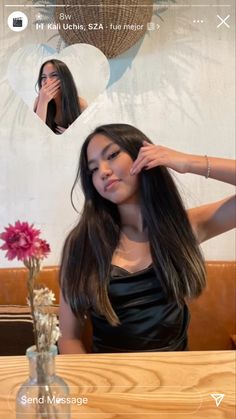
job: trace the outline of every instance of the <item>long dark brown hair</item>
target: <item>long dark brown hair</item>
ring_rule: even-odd
[[[77,89],[72,75],[69,69],[65,63],[59,60],[55,59],[51,59],[43,63],[40,69],[37,84],[39,91],[42,86],[42,75],[44,66],[49,63],[55,66],[57,72],[60,80],[61,96],[62,127],[67,128],[75,121],[75,119],[81,114],[81,110],[78,95]],[[57,124],[55,123],[56,109],[56,104],[53,98],[48,104],[46,120],[46,124],[56,133]]]
[[[60,273],[60,282],[64,298],[66,299],[75,315],[84,314],[92,307],[98,312],[104,315],[111,324],[116,325],[119,321],[111,305],[108,294],[108,286],[110,278],[111,260],[119,241],[121,226],[120,216],[116,205],[100,196],[93,185],[92,176],[88,171],[87,148],[90,141],[96,134],[103,134],[116,143],[135,160],[143,141],[151,142],[143,133],[134,127],[126,124],[111,124],[98,127],[87,138],[82,146],[77,174],[72,190],[72,194],[77,183],[80,178],[85,200],[81,216],[78,223],[68,236],[64,245]],[[206,280],[204,262],[195,236],[192,230],[187,214],[176,186],[167,168],[160,166],[149,170],[143,171],[139,174],[140,188],[139,194],[141,211],[144,223],[147,228],[154,269],[161,278],[163,288],[170,300],[175,300],[178,304],[182,304],[185,298],[190,298],[198,296],[204,288]]]

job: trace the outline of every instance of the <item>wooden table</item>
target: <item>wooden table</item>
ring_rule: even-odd
[[[56,359],[56,368],[57,374],[64,378],[70,387],[70,397],[86,397],[88,401],[87,405],[71,405],[72,419],[153,419],[157,418],[166,419],[216,419],[220,418],[235,419],[235,383],[236,353],[232,351],[211,351],[205,352],[148,353],[114,354],[59,355]],[[15,395],[20,385],[24,382],[28,375],[28,363],[26,358],[21,356],[15,357],[0,357],[0,411],[1,417],[9,419],[14,418]],[[218,408],[210,393],[224,393],[225,397]]]

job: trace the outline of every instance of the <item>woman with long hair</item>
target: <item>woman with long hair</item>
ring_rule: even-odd
[[[37,84],[39,91],[39,93],[34,104],[34,110],[39,117],[57,134],[62,134],[75,120],[87,106],[85,100],[78,96],[77,89],[72,75],[69,69],[65,63],[56,59],[51,59],[42,64],[39,73]]]
[[[62,332],[59,347],[62,353],[79,353],[85,351],[81,340],[81,336],[86,319],[90,317],[93,328],[93,352],[167,351],[187,350],[187,332],[189,316],[186,301],[200,295],[206,285],[206,276],[203,257],[199,248],[199,243],[235,227],[235,197],[231,197],[186,211],[168,168],[181,173],[191,173],[212,178],[231,184],[235,183],[235,164],[233,160],[191,155],[183,153],[153,144],[141,131],[132,126],[124,124],[112,124],[99,127],[89,135],[82,146],[78,171],[72,191],[80,178],[85,199],[83,210],[78,223],[68,236],[64,245],[60,274],[61,297],[60,308],[60,324]]]

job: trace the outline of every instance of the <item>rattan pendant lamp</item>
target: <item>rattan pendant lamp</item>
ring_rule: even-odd
[[[153,0],[60,0],[56,3],[62,7],[56,7],[55,18],[58,25],[59,32],[64,41],[68,44],[83,43],[88,43],[98,48],[105,54],[107,58],[112,58],[121,54],[130,48],[143,36],[147,29],[147,23],[151,21],[153,10]],[[63,15],[70,15],[70,19],[66,20],[62,19]]]

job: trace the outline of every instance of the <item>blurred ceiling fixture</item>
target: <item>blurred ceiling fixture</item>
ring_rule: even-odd
[[[64,41],[68,44],[83,43],[88,43],[98,48],[105,54],[107,58],[112,58],[121,54],[133,46],[145,33],[147,29],[147,23],[151,22],[153,11],[153,0],[91,0],[58,0],[55,4],[61,7],[55,7],[55,17],[59,32]]]

